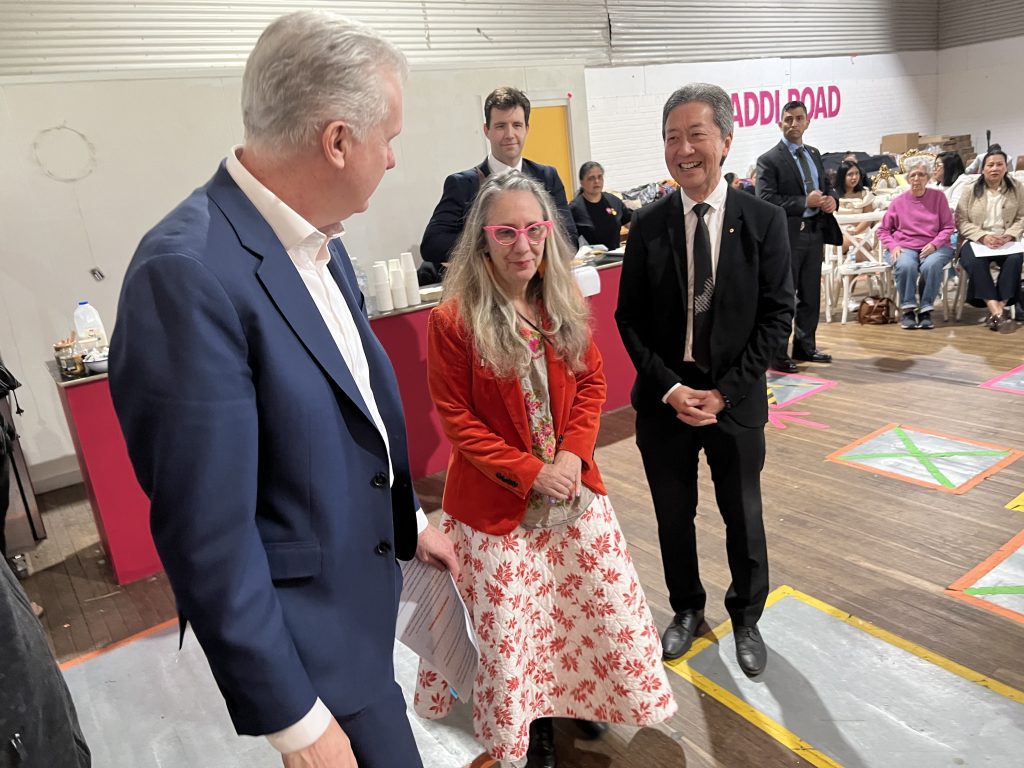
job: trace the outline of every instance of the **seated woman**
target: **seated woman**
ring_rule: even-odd
[[[606,388],[601,356],[590,334],[587,305],[571,276],[572,253],[549,195],[533,180],[514,171],[488,181],[477,195],[450,260],[441,303],[428,315],[428,386],[452,449],[443,496],[442,528],[451,538],[463,566],[458,583],[479,642],[480,660],[472,696],[475,734],[494,759],[547,768],[556,765],[551,717],[582,718],[589,736],[601,730],[593,720],[644,726],[665,720],[677,709],[661,662],[659,637],[593,455]],[[422,717],[443,717],[453,705],[449,685],[429,664],[421,663],[414,706]]]
[[[938,153],[933,169],[932,178],[932,184],[941,189],[946,190],[952,187],[957,178],[965,173],[964,164],[958,152],[952,151]]]
[[[854,162],[843,160],[838,167],[835,186],[840,196],[837,214],[857,214],[870,212],[874,210],[874,194],[864,186],[864,180],[858,165]],[[852,224],[843,225],[844,232],[843,251],[847,251],[854,245],[849,235],[858,235],[870,228],[871,222],[864,221]]]
[[[1024,190],[1008,175],[1007,156],[1001,150],[989,152],[983,159],[981,176],[969,191],[962,195],[956,208],[955,221],[962,245],[959,254],[960,265],[970,277],[967,301],[974,306],[987,306],[989,313],[984,322],[994,331],[1009,331],[1012,326],[1006,311],[1007,304],[1011,306],[1019,300],[1023,256],[1019,253],[980,258],[975,256],[974,244],[979,243],[991,248],[999,248],[1021,237],[1024,232]],[[994,263],[999,267],[998,279],[994,281],[989,267]]]
[[[942,281],[943,273],[953,254],[949,239],[954,230],[953,218],[945,195],[939,190],[927,187],[931,175],[931,162],[925,157],[907,159],[905,167],[910,189],[892,200],[876,233],[885,251],[884,255],[886,262],[893,263],[902,316],[899,322],[902,328],[908,330],[917,328],[929,330],[935,327],[931,315]],[[919,280],[923,282],[918,302],[917,293]]]
[[[632,212],[620,199],[603,191],[604,185],[604,168],[598,163],[591,160],[582,165],[579,171],[581,186],[569,207],[580,236],[590,245],[605,245],[610,251],[619,248],[621,242],[620,231],[622,226],[628,225]]]

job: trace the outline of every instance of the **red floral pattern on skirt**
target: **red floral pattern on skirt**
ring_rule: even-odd
[[[608,497],[598,496],[586,512],[570,525],[547,529],[518,529],[502,537],[481,533],[444,515],[441,526],[453,541],[462,569],[458,586],[470,613],[480,647],[480,663],[473,693],[474,734],[494,759],[521,760],[528,747],[528,724],[538,717],[557,716],[642,726],[663,722],[677,710],[661,661],[661,642]],[[447,715],[454,703],[447,683],[429,663],[421,661],[413,707],[420,716],[431,720]]]

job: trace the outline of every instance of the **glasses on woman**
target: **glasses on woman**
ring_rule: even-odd
[[[498,245],[510,246],[515,244],[521,235],[524,235],[530,244],[537,245],[545,241],[553,229],[553,222],[548,219],[530,224],[523,228],[518,228],[506,225],[487,225],[482,227]]]

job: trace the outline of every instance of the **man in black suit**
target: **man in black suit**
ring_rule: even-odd
[[[765,372],[771,357],[787,335],[792,317],[793,297],[784,215],[779,209],[727,185],[720,172],[733,140],[733,111],[729,95],[718,86],[694,82],[673,93],[662,110],[666,165],[681,189],[639,210],[633,218],[623,265],[616,319],[623,341],[638,372],[631,398],[637,412],[636,437],[654,503],[666,580],[675,617],[662,637],[664,658],[675,659],[686,653],[702,620],[706,596],[699,577],[695,529],[698,453],[703,449],[711,469],[719,510],[726,524],[726,545],[732,581],[725,598],[736,640],[737,660],[747,675],[762,672],[768,655],[756,626],[768,595],[768,567],[759,482],[765,455],[764,428],[768,414]]]
[[[797,373],[795,360],[830,364],[832,357],[817,348],[815,337],[820,311],[820,291],[824,244],[842,245],[843,239],[841,230],[833,215],[838,205],[838,196],[826,176],[818,149],[803,144],[803,135],[809,124],[806,106],[801,101],[791,101],[784,106],[779,124],[784,139],[758,159],[756,189],[758,197],[783,208],[787,217],[796,303],[792,357],[787,353],[788,336],[773,354],[772,368],[787,373]]]
[[[521,157],[529,129],[530,101],[522,91],[511,87],[499,87],[487,96],[484,104],[485,120],[483,129],[492,149],[481,164],[470,169],[449,175],[445,181],[441,198],[434,211],[424,233],[421,248],[421,257],[440,266],[445,263],[462,230],[465,217],[481,185],[489,176],[516,169],[540,182],[552,197],[571,242],[575,245],[578,235],[573,219],[569,212],[564,186],[554,167],[536,163]]]

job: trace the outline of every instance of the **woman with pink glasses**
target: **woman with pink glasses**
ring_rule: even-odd
[[[554,215],[555,208],[548,194],[530,178],[512,171],[485,184],[477,196],[450,261],[441,304],[431,312],[428,328],[428,377],[431,394],[452,449],[444,491],[442,528],[452,539],[463,567],[457,584],[469,610],[480,647],[480,662],[473,692],[475,734],[494,760],[536,768],[556,766],[551,717],[574,718],[585,736],[599,737],[608,722],[644,726],[666,720],[676,707],[660,661],[660,640],[593,456],[606,389],[601,357],[590,334],[587,305],[571,274],[572,249]],[[448,683],[424,662],[419,673],[415,707],[422,717],[443,717],[453,705]]]

